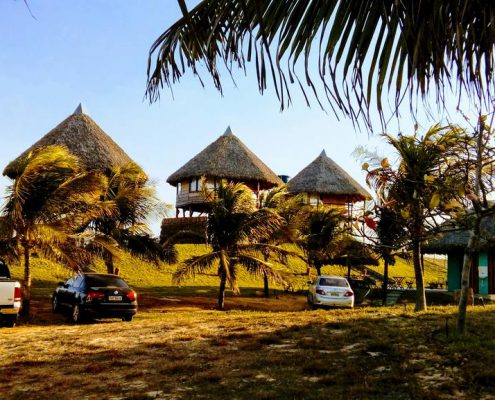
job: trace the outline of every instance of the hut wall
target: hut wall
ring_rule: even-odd
[[[488,289],[490,294],[495,294],[495,253],[491,252],[489,255],[488,260]]]
[[[478,286],[479,286],[478,290],[479,294],[487,294],[489,293],[488,282],[488,276],[484,276],[484,274],[482,274],[482,271],[488,273],[488,255],[486,252],[482,252],[479,254],[478,265]]]
[[[452,292],[461,288],[461,275],[463,260],[463,253],[455,252],[448,252],[448,271],[447,275],[448,283],[448,291]]]
[[[168,239],[179,232],[190,232],[177,237],[177,243],[189,243],[198,244],[205,243],[206,239],[206,229],[207,217],[192,217],[190,218],[166,218],[162,221],[160,237],[160,242],[163,243]]]
[[[326,194],[322,194],[321,196],[321,200],[324,204],[333,205],[344,205],[348,202],[346,196],[338,196]]]
[[[181,192],[184,193],[188,193],[189,191],[190,181],[188,180],[182,180],[181,183]]]
[[[470,275],[470,287],[473,288],[474,292],[482,295],[495,294],[495,253],[480,252],[477,258],[476,258],[471,266]],[[463,265],[463,252],[448,252],[448,291],[453,291],[461,289],[461,277]]]

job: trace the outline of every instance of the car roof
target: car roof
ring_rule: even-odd
[[[320,278],[325,278],[338,279],[347,280],[347,278],[339,276],[325,275],[322,275],[318,276],[318,280]]]

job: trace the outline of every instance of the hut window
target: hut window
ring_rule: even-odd
[[[210,180],[206,180],[206,186],[207,190],[211,191],[214,190],[215,190],[215,182]]]
[[[319,196],[317,195],[309,195],[309,204],[312,205],[317,205],[319,202]]]
[[[177,194],[182,193],[182,184],[179,182],[177,186]]]
[[[198,182],[197,178],[193,178],[195,179],[191,179],[190,188],[190,192],[194,192],[198,191]]]
[[[202,178],[192,178],[190,184],[190,192],[197,192],[202,190],[203,183],[202,182]]]

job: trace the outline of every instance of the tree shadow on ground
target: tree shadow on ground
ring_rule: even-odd
[[[445,316],[452,318],[455,311],[452,307],[436,313],[415,315],[398,307],[382,314],[376,308],[350,311],[326,310],[287,313],[195,311],[183,310],[163,315],[153,312],[144,312],[142,318],[130,324],[109,322],[91,325],[60,327],[32,333],[40,350],[30,353],[30,341],[16,345],[11,356],[0,363],[0,390],[9,398],[40,399],[74,398],[84,396],[103,398],[116,397],[130,399],[160,398],[271,399],[414,399],[479,398],[494,391],[495,371],[490,361],[495,357],[495,343],[487,328],[495,323],[494,309],[477,309],[471,319],[473,335],[462,341],[445,335]]]

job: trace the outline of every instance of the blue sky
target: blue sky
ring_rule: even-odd
[[[22,0],[2,0],[0,4],[0,117],[2,127],[0,153],[1,168],[63,120],[82,102],[88,113],[156,182],[161,199],[174,203],[175,191],[165,180],[168,176],[225,131],[227,126],[276,173],[293,176],[319,155],[322,149],[364,186],[364,176],[359,163],[351,154],[358,144],[375,148],[382,141],[377,137],[355,130],[351,122],[321,111],[316,104],[309,109],[297,93],[291,108],[281,113],[273,90],[269,89],[263,97],[258,94],[254,73],[236,73],[237,86],[230,84],[227,76],[224,98],[210,84],[204,89],[190,73],[173,90],[174,96],[165,88],[159,102],[151,105],[144,98],[148,49],[155,38],[181,15],[175,0],[117,1],[113,0],[28,0],[36,20],[32,18]],[[408,117],[400,122],[405,132],[412,131],[412,121]],[[1,177],[0,191],[3,192],[8,179]],[[153,230],[158,234],[158,223],[154,223]]]

